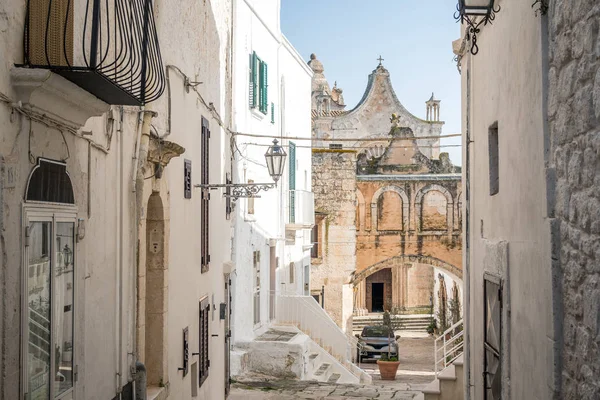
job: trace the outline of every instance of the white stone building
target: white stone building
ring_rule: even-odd
[[[61,1],[48,2],[3,2],[0,7],[0,247],[0,400],[55,398],[83,400],[132,399],[134,389],[143,391],[143,369],[147,374],[148,399],[224,399],[228,383],[228,266],[231,260],[231,232],[226,199],[216,196],[202,201],[202,191],[193,184],[224,183],[230,167],[232,1],[180,1],[130,2]],[[116,19],[115,3],[123,13]]]
[[[460,63],[463,95],[464,225],[465,314],[466,346],[464,369],[465,399],[595,399],[600,397],[598,381],[600,301],[599,279],[600,205],[598,172],[599,168],[600,69],[598,24],[600,9],[598,2],[580,2],[571,6],[569,2],[540,0],[534,2],[495,1],[494,24],[481,25],[476,40],[460,40],[454,43]]]
[[[247,342],[265,330],[274,316],[273,300],[276,292],[299,295],[309,295],[310,231],[314,221],[313,196],[311,191],[310,112],[310,90],[312,71],[281,32],[279,24],[279,0],[260,1],[236,0],[234,8],[234,18],[236,25],[234,40],[234,130],[240,133],[235,139],[235,159],[233,181],[237,183],[273,183],[266,167],[264,154],[276,137],[287,153],[285,170],[276,188],[260,192],[256,198],[240,198],[235,204],[234,266],[232,273],[233,303],[233,344]],[[291,138],[305,138],[309,140],[299,140]]]

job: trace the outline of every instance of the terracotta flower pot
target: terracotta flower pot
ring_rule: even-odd
[[[377,362],[382,380],[395,380],[396,374],[399,367],[400,361],[384,361],[378,360]]]

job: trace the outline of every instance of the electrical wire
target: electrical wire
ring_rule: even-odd
[[[284,139],[293,140],[329,141],[334,142],[378,142],[394,140],[414,140],[437,139],[456,137],[462,137],[462,134],[447,134],[449,135],[429,136],[410,137],[398,138],[335,138],[324,138],[302,137],[292,137],[290,136],[284,137]],[[280,139],[281,136],[274,135],[252,134],[248,133],[232,132],[232,135],[237,136],[242,136],[262,138],[269,138]]]

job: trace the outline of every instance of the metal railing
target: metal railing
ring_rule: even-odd
[[[434,350],[435,372],[437,378],[438,373],[444,369],[462,355],[464,351],[464,328],[463,321],[462,319],[451,326],[438,337],[434,340]]]
[[[285,220],[287,225],[296,226],[301,229],[306,228],[311,228],[314,224],[315,221],[314,216],[314,194],[315,193],[303,190],[289,190],[287,197],[286,216]]]
[[[312,296],[304,296],[292,294],[270,293],[275,309],[274,317],[272,321],[282,325],[291,325],[297,327],[342,364],[352,371],[352,365],[359,362],[362,346],[358,339],[344,332],[340,328],[317,302]]]
[[[130,105],[138,106],[157,99],[164,92],[166,80],[154,18],[152,0],[27,0],[24,35],[24,50],[25,66],[49,69],[74,83],[109,104]]]

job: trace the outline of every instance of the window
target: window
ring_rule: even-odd
[[[290,284],[294,283],[294,282],[295,264],[292,261],[289,265],[289,282]]]
[[[312,246],[313,246],[311,250],[311,258],[319,258],[319,224],[317,223],[316,222],[311,231],[311,238]]]
[[[260,311],[261,306],[260,301],[260,251],[254,251],[253,255],[254,289],[253,309],[254,313],[254,323],[255,325],[259,324],[261,320]]]
[[[498,131],[498,123],[496,122],[490,126],[488,133],[489,161],[489,177],[490,195],[493,196],[499,192],[499,154]]]
[[[267,63],[261,60],[254,51],[250,56],[249,81],[249,102],[250,108],[255,108],[258,106],[260,112],[264,114],[268,114],[268,68]]]
[[[209,320],[210,306],[207,296],[200,301],[199,309],[199,384],[200,388],[209,375],[210,360],[209,359]]]
[[[191,161],[186,159],[184,161],[184,198],[187,199],[191,199],[192,195],[191,168],[192,170]]]
[[[338,150],[344,149],[343,148],[343,144],[339,143],[333,143],[329,144],[329,149]]]
[[[289,223],[295,223],[295,204],[296,174],[296,146],[294,142],[289,142],[289,160],[288,164],[289,182]]]
[[[247,202],[247,214],[252,215],[255,213],[255,206],[254,208],[255,203],[254,201],[254,197],[248,197]],[[253,184],[254,182],[254,180],[248,179],[248,184]]]
[[[502,325],[502,290],[500,278],[487,275],[484,279],[484,378],[485,380],[484,399],[489,400],[500,400],[502,392],[502,359],[501,355]]]
[[[209,208],[210,194],[208,189],[202,189],[201,210],[201,272],[203,273],[208,271],[210,262],[209,245]],[[209,185],[209,173],[210,155],[209,151],[210,133],[209,124],[208,120],[202,117],[201,140],[201,184],[205,185]]]

